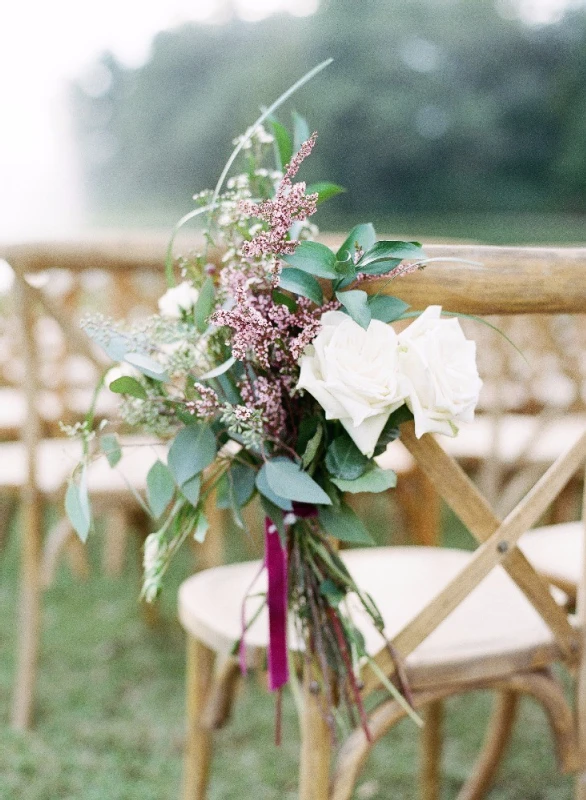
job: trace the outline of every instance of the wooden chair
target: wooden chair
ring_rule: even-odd
[[[0,442],[0,494],[10,501],[10,508],[20,506],[21,564],[17,662],[12,717],[13,726],[22,729],[31,725],[40,635],[43,589],[50,583],[61,555],[65,550],[77,574],[86,575],[88,568],[84,549],[64,516],[47,532],[44,525],[45,509],[52,503],[62,512],[66,484],[80,456],[79,444],[64,438],[57,425],[59,419],[71,423],[84,418],[98,377],[111,361],[90,343],[77,324],[84,311],[92,310],[129,318],[139,306],[142,314],[155,312],[157,298],[164,292],[164,239],[125,238],[78,242],[29,244],[7,248],[1,255],[14,269],[15,281],[11,312],[14,326],[20,329],[10,342],[13,360],[11,391],[19,404],[21,441]],[[142,493],[146,487],[146,474],[160,453],[155,444],[124,436],[124,456],[118,468],[112,471],[102,459],[88,470],[88,487],[95,514],[106,520],[103,559],[105,572],[112,575],[121,574],[126,540],[130,526],[147,532],[151,524],[133,497],[128,485]],[[201,551],[200,559],[208,566],[222,562],[217,538]],[[50,417],[43,413],[48,396],[58,411]],[[98,408],[104,416],[114,411],[111,403]],[[9,523],[7,518],[1,520],[0,541]]]
[[[484,748],[458,800],[483,798],[505,748],[518,698],[527,693],[543,705],[550,720],[562,769],[577,772],[577,798],[586,799],[586,671],[582,665],[584,608],[575,619],[517,546],[521,536],[539,520],[566,484],[586,464],[586,427],[513,510],[502,521],[456,461],[432,435],[416,440],[412,422],[403,425],[402,442],[441,496],[480,544],[475,553],[427,547],[344,551],[343,556],[359,584],[372,594],[385,619],[386,634],[405,662],[416,708],[426,709],[424,736],[427,758],[420,783],[424,800],[439,798],[441,704],[444,698],[482,688],[495,691],[497,702]],[[586,306],[586,250],[534,248],[461,248],[458,256],[484,264],[478,268],[459,264],[430,267],[422,274],[404,278],[391,289],[417,308],[436,302],[448,310],[474,314],[549,313],[580,313]],[[258,565],[249,563],[206,570],[185,581],[179,592],[179,617],[187,633],[187,733],[183,800],[204,800],[209,776],[213,730],[227,720],[238,670],[230,654],[234,641],[240,637],[242,600]],[[311,665],[301,659],[302,700],[299,796],[301,800],[350,800],[357,777],[373,745],[406,713],[394,699],[382,699],[369,714],[372,743],[359,727],[340,748],[333,773],[330,768],[331,744],[320,695],[312,681]],[[379,671],[366,665],[362,674],[364,698],[383,687],[378,671],[392,678],[396,666],[384,644],[366,624],[363,631]],[[250,666],[263,666],[267,641],[266,619],[261,614],[246,634]],[[576,675],[578,705],[574,715],[550,666],[563,661]],[[372,281],[370,291],[384,290],[381,282]]]

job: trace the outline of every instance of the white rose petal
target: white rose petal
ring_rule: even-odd
[[[394,330],[382,322],[373,320],[366,331],[347,315],[338,310],[323,314],[321,331],[301,357],[298,388],[305,389],[314,396],[326,412],[326,419],[339,419],[362,453],[371,456],[377,441],[391,413],[404,403],[410,387],[398,368],[398,340]]]
[[[177,286],[169,288],[165,294],[158,301],[159,310],[161,315],[173,319],[181,319],[183,312],[188,312],[192,311],[199,297],[199,291],[192,286],[189,282],[185,281]]]
[[[406,403],[414,414],[416,436],[420,437],[427,432],[436,432],[455,437],[458,430],[457,421],[472,422],[482,384],[476,365],[476,346],[473,341],[467,340],[456,318],[442,319],[440,306],[430,306],[410,325],[399,336],[399,369],[411,385]]]

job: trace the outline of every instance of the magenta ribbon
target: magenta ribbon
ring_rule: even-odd
[[[268,575],[268,587],[267,600],[269,619],[268,672],[270,690],[275,691],[281,688],[289,680],[289,674],[287,654],[287,591],[288,577],[287,554],[286,549],[282,546],[280,536],[274,523],[267,517],[265,521],[265,559]]]
[[[288,556],[275,525],[267,516],[265,522],[265,556],[261,571],[266,565],[268,576],[267,602],[269,622],[268,665],[269,689],[274,692],[288,682],[289,674],[287,653],[288,579]],[[242,635],[240,640],[239,653],[241,672],[246,674],[245,607],[246,597],[259,576],[259,571],[244,599],[241,612]],[[313,505],[294,502],[293,513],[296,518],[307,518],[317,516],[317,508]]]

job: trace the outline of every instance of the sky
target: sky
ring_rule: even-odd
[[[244,19],[253,21],[279,11],[303,17],[316,11],[320,0],[102,0],[95,2],[83,0],[7,0],[0,6],[0,242],[69,236],[83,228],[84,211],[79,172],[74,155],[73,138],[66,109],[65,90],[69,80],[82,78],[94,59],[105,50],[112,50],[117,58],[129,66],[137,66],[147,60],[151,43],[155,33],[190,20],[217,25],[235,13]],[[585,0],[515,0],[521,5],[525,18],[535,24],[549,21],[572,3]]]

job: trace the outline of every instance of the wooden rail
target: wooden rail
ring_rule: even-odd
[[[445,310],[472,314],[511,313],[586,313],[586,247],[504,247],[463,244],[425,244],[425,251],[429,258],[458,259],[476,263],[444,262],[430,264],[423,270],[388,283],[383,279],[374,279],[362,285],[371,293],[380,292],[397,295],[418,310],[432,304],[442,305]],[[36,272],[52,267],[60,267],[73,270],[102,269],[114,272],[140,270],[162,272],[169,237],[155,234],[129,234],[125,233],[78,241],[44,242],[0,247],[0,257],[9,262],[17,272]],[[187,255],[192,247],[202,240],[185,237],[174,250]],[[334,247],[341,242],[341,235],[323,234],[322,241]]]

